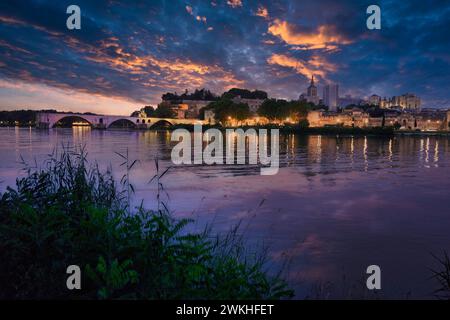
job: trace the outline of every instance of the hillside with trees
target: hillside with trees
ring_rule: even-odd
[[[264,100],[268,98],[268,94],[266,92],[259,90],[249,91],[251,90],[237,88],[233,88],[228,91],[224,93],[223,92],[222,98],[227,98],[231,99],[236,97],[239,96],[244,99],[257,99]]]
[[[171,93],[169,92],[162,95],[162,100],[164,101],[179,102],[183,100],[193,100],[210,101],[214,101],[218,100],[218,97],[209,90],[203,88],[203,89],[198,90],[197,88],[193,93],[189,93],[187,88],[183,94],[179,95],[175,92],[176,93]]]
[[[138,117],[142,112],[144,113],[146,117],[163,118],[175,118],[176,114],[176,112],[171,108],[169,104],[165,103],[162,103],[158,105],[156,109],[152,106],[146,106],[142,108],[142,109],[138,111],[134,111],[131,115],[133,117]]]

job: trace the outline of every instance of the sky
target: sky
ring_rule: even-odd
[[[189,1],[167,0],[135,1],[102,0],[90,1],[1,0],[0,5],[0,110],[53,108],[63,111],[92,112],[107,114],[128,114],[146,105],[156,105],[164,92],[181,92],[204,88],[219,94],[233,87],[266,90],[272,98],[297,99],[306,89],[313,74],[317,79],[320,95],[324,84],[338,82],[341,97],[347,94],[364,97],[374,94],[388,97],[411,92],[421,97],[424,107],[450,108],[450,1],[422,0],[398,1],[307,0],[289,1],[217,0]],[[381,9],[381,30],[370,30],[366,28],[367,6],[377,4]],[[73,3],[81,8],[81,30],[68,30],[66,9]]]

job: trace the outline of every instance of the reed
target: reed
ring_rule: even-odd
[[[8,187],[0,197],[0,299],[278,299],[291,297],[293,293],[279,275],[272,276],[267,272],[264,252],[259,254],[250,253],[245,247],[245,243],[235,230],[223,237],[213,235],[209,229],[196,233],[188,232],[185,227],[194,221],[186,219],[176,220],[162,203],[155,212],[142,207],[131,208],[130,199],[134,190],[128,174],[136,162],[129,160],[127,155],[122,155],[127,172],[118,184],[113,177],[111,168],[102,172],[96,164],[89,163],[84,148],[64,147],[60,153],[54,152],[42,166],[24,164],[26,171],[25,177],[17,179],[15,187]],[[66,287],[66,267],[74,264],[80,266],[82,273],[82,289],[70,291]],[[160,193],[163,171],[154,176]]]

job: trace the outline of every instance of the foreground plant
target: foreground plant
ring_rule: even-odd
[[[446,251],[444,251],[443,256],[439,257],[435,255],[432,255],[438,263],[440,267],[439,270],[431,270],[433,275],[432,277],[438,282],[439,286],[434,292],[434,296],[439,299],[450,300],[450,259]]]
[[[264,255],[249,254],[245,249],[241,238],[233,231],[224,238],[212,237],[209,231],[190,233],[184,230],[191,220],[175,220],[163,205],[156,211],[145,210],[142,206],[131,211],[129,203],[130,187],[129,182],[117,185],[110,171],[101,172],[97,166],[88,164],[84,150],[76,152],[66,148],[62,154],[54,154],[40,169],[27,167],[27,176],[17,180],[15,188],[8,187],[0,199],[0,299],[46,299],[50,298],[69,299],[231,299],[276,299],[290,297],[293,293],[279,276],[270,276],[264,271],[265,263]],[[74,264],[80,266],[82,273],[82,290],[69,291],[66,286],[66,267]]]

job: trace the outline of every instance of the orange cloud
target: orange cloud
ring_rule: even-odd
[[[28,26],[35,29],[48,34],[52,36],[58,37],[63,35],[62,33],[53,31],[48,29],[45,27],[39,25],[33,24],[29,24],[28,22],[10,17],[6,16],[0,16],[0,23],[11,25],[24,26]]]
[[[256,16],[258,16],[262,17],[266,19],[269,19],[269,16],[267,8],[263,7],[264,6],[259,6],[257,12],[256,11]]]
[[[346,45],[351,43],[351,41],[338,33],[335,27],[330,25],[324,25],[320,26],[315,30],[311,32],[304,32],[296,30],[295,26],[288,23],[288,22],[277,19],[268,27],[268,32],[273,35],[278,37],[288,44],[299,46],[295,48],[307,50],[314,49],[323,49],[332,50],[336,49],[338,45]]]
[[[325,79],[328,72],[333,72],[337,70],[337,66],[327,61],[322,57],[317,55],[313,57],[307,61],[299,60],[289,56],[281,54],[274,54],[266,60],[271,65],[276,65],[293,69],[298,73],[303,75],[308,78],[314,75],[319,76]]]
[[[91,46],[82,47],[72,39],[71,45],[74,49],[79,50],[86,54],[85,59],[99,63],[108,65],[110,68],[122,73],[134,75],[133,79],[148,87],[157,87],[177,90],[187,88],[201,87],[207,85],[211,87],[221,87],[230,88],[234,86],[242,85],[243,81],[236,79],[233,73],[224,69],[218,65],[209,65],[194,62],[188,59],[161,59],[151,55],[140,56],[133,53],[127,52],[121,47],[116,39],[107,39],[99,42],[99,46],[95,47]]]
[[[240,0],[228,0],[227,3],[230,6],[234,8],[238,7],[242,7],[242,1]]]
[[[195,15],[192,7],[188,5],[187,4],[185,8],[188,13],[189,14],[194,17],[197,21],[202,22],[206,24],[207,20],[207,18],[205,16]]]
[[[264,40],[261,42],[267,45],[273,45],[276,43],[272,40]]]
[[[5,47],[15,52],[20,52],[28,54],[31,54],[31,52],[27,50],[13,45],[5,41],[0,39],[0,47]]]

